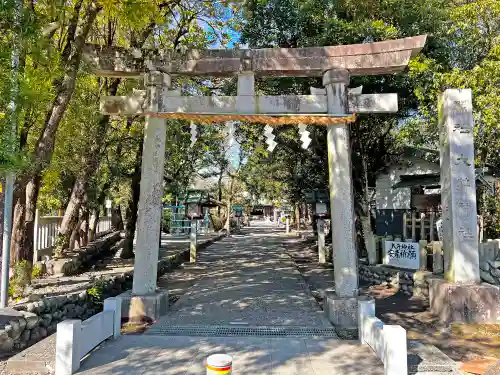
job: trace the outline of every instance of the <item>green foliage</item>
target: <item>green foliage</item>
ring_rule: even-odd
[[[28,261],[24,260],[15,263],[13,269],[13,276],[10,282],[12,289],[12,297],[22,297],[25,287],[30,284],[31,280],[31,265]]]
[[[213,215],[211,217],[213,223],[213,227],[214,231],[221,231],[224,227],[224,222],[225,220],[223,218]]]
[[[482,214],[484,222],[485,234],[484,234],[486,239],[495,239],[500,238],[500,192],[497,191],[497,195],[487,195],[482,203]]]
[[[394,0],[373,1],[293,0],[250,0],[244,8],[245,24],[242,31],[242,39],[252,47],[296,47],[364,43],[434,32],[438,26],[447,20],[447,2],[440,0],[419,0],[410,2]],[[351,87],[362,85],[364,93],[397,92],[400,98],[399,113],[394,115],[359,116],[358,121],[351,127],[353,172],[357,202],[362,203],[365,198],[364,190],[368,178],[368,185],[373,186],[376,175],[397,153],[403,139],[417,133],[408,127],[400,126],[418,110],[419,102],[414,92],[415,82],[405,73],[395,75],[359,77],[351,77]],[[328,184],[326,142],[326,130],[316,127],[308,127],[313,140],[307,151],[302,150],[297,132],[293,127],[276,130],[278,145],[272,155],[266,155],[265,151],[251,157],[245,169],[246,181],[253,181],[253,190],[262,192],[269,197],[286,197],[291,203],[302,201],[305,189],[326,188]],[[286,93],[307,94],[310,86],[317,87],[322,83],[316,79],[271,79],[258,80],[258,91],[273,95]],[[439,43],[430,40],[426,52],[430,55],[439,57]],[[399,128],[406,128],[403,136],[398,134]]]
[[[33,265],[31,275],[31,279],[36,279],[41,277],[42,275],[43,277],[43,265],[39,263]]]
[[[102,306],[105,298],[106,289],[108,284],[108,282],[103,278],[94,281],[91,288],[87,289],[87,293],[90,300],[93,305],[98,306]]]

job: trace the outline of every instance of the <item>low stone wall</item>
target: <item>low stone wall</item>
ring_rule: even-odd
[[[493,261],[486,261],[480,263],[480,275],[482,280],[490,284],[500,286],[500,269],[496,268],[496,263]]]
[[[91,265],[94,259],[103,255],[112,248],[115,243],[121,239],[121,232],[115,231],[97,239],[84,248],[79,249],[64,254],[64,257],[51,259],[45,262],[45,270],[48,275],[61,275],[68,276],[77,274]]]
[[[403,293],[407,295],[411,295],[421,297],[429,297],[429,279],[432,273],[428,271],[418,271],[402,269],[380,265],[373,266],[360,264],[359,269],[359,275],[360,279],[374,285],[383,285],[396,288]]]
[[[32,345],[47,336],[55,332],[58,323],[67,319],[79,319],[84,320],[101,311],[104,299],[115,296],[132,288],[133,270],[125,273],[96,280],[90,288],[82,292],[42,299],[36,302],[32,302],[16,305],[11,309],[4,309],[0,316],[0,354],[7,353],[20,350]],[[186,249],[158,262],[158,277],[173,269],[177,268],[189,255],[189,251]]]
[[[84,291],[61,296],[45,298],[39,301],[20,304],[0,311],[0,355],[17,351],[32,345],[55,332],[58,323],[67,319],[79,319],[84,320],[103,310],[103,301],[107,298],[116,296],[132,288],[134,270],[122,274],[105,277],[95,280],[90,288]],[[184,261],[189,261],[189,244],[186,242],[186,249],[162,259],[158,263],[158,278],[181,265]],[[199,244],[198,250],[205,248],[225,236],[221,235]],[[87,260],[81,263],[86,264]],[[112,237],[117,235],[113,233]]]

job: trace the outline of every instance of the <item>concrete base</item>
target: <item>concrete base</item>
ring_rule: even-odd
[[[361,297],[339,297],[332,291],[325,291],[324,310],[329,322],[334,325],[337,333],[341,338],[348,339],[356,339],[358,335],[358,299]]]
[[[500,287],[493,285],[484,283],[480,284],[455,284],[439,278],[431,278],[429,287],[430,309],[431,313],[437,316],[442,323],[462,322],[471,323],[500,323]]]
[[[166,314],[168,310],[168,290],[158,289],[155,293],[144,295],[133,295],[131,291],[126,292],[116,297],[121,300],[122,318],[134,322],[153,321]]]

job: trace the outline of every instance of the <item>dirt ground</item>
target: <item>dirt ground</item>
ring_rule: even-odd
[[[462,371],[471,370],[471,373],[494,375],[500,375],[500,324],[454,324],[446,327],[428,312],[428,300],[399,293],[396,289],[384,286],[372,286],[360,284],[361,294],[372,296],[376,302],[376,316],[387,324],[395,324],[400,325],[407,330],[408,338],[418,340],[435,346],[462,366]],[[287,252],[295,261],[297,268],[301,273],[311,289],[312,293],[321,305],[323,297],[322,290],[333,287],[333,268],[331,264],[327,266],[320,266],[317,262],[317,254],[315,241],[308,241],[290,242]],[[489,368],[490,372],[486,373],[485,368]]]
[[[376,301],[376,315],[387,324],[397,324],[407,329],[408,339],[416,339],[433,345],[437,347],[455,361],[465,363],[472,361],[477,358],[491,358],[490,362],[500,361],[500,324],[467,324],[455,323],[448,327],[441,324],[429,313],[427,301],[419,298],[407,296],[394,289],[380,286],[363,287],[363,294],[373,296]]]

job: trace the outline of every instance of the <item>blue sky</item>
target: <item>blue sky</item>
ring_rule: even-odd
[[[230,48],[234,48],[234,44],[238,42],[240,38],[240,33],[235,31],[228,27],[223,30],[223,32],[228,33],[230,36],[230,40],[227,46],[225,47]],[[221,11],[225,13],[224,14],[223,20],[228,22],[229,24],[229,20],[235,17],[231,9],[227,8]],[[211,47],[211,48],[216,49],[224,48],[221,45],[219,40],[217,40]],[[209,26],[205,23],[203,23],[203,26],[204,30],[208,30]],[[243,46],[244,49],[247,46]]]

